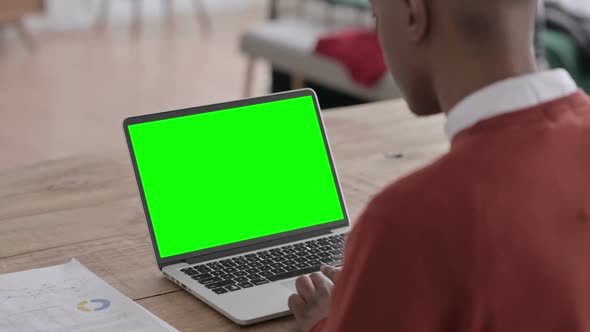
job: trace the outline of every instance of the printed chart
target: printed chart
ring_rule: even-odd
[[[41,331],[45,332],[56,331],[175,331],[174,329],[120,293],[76,261],[73,260],[67,264],[22,272],[0,275],[0,331]]]

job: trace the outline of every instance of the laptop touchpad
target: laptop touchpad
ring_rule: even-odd
[[[295,284],[295,280],[291,280],[282,283],[280,284],[287,288],[296,293],[297,293],[296,287]]]

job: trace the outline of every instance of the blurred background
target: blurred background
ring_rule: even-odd
[[[120,122],[129,116],[190,107],[308,86],[317,90],[323,108],[326,109],[401,97],[393,79],[387,72],[373,29],[374,23],[367,0],[0,0],[0,170],[72,155],[115,151],[126,152]],[[536,45],[540,67],[562,67],[570,72],[582,88],[590,92],[590,0],[550,0],[540,3]]]

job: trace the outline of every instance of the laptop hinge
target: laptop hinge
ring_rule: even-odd
[[[308,233],[291,236],[275,240],[266,241],[242,247],[226,250],[211,254],[201,256],[197,257],[193,257],[185,260],[186,263],[191,264],[195,264],[197,263],[229,256],[265,248],[302,240],[309,238],[330,234],[332,230],[328,229],[329,230],[321,230],[309,232]]]

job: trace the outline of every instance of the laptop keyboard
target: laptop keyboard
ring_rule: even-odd
[[[328,265],[339,266],[343,264],[343,251],[346,234],[341,234],[272,249],[198,265],[182,269],[183,272],[215,293],[220,294],[237,291],[273,282],[319,271],[321,265]]]

